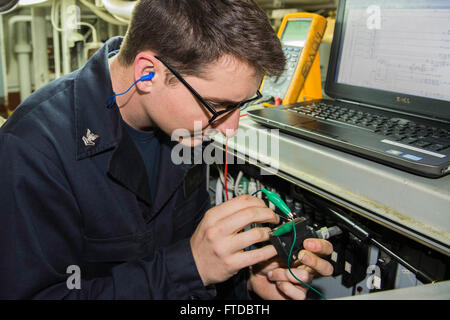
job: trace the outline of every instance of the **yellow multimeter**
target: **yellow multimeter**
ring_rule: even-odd
[[[278,33],[286,59],[286,68],[282,75],[278,77],[265,77],[262,83],[260,90],[265,99],[272,97],[277,100],[282,100],[282,104],[289,104],[301,100],[301,92],[308,88],[309,93],[314,92],[321,98],[321,90],[320,67],[318,52],[319,47],[327,25],[327,20],[323,17],[319,15],[311,13],[302,12],[289,14],[284,17]],[[315,89],[311,84],[307,84],[308,74],[314,81]],[[314,72],[309,72],[313,68]],[[317,77],[317,68],[318,70],[318,80]]]

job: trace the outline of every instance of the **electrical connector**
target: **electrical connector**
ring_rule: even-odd
[[[272,203],[286,215],[291,219],[293,219],[294,218],[292,213],[290,209],[287,204],[283,201],[279,195],[274,192],[270,191],[266,189],[261,189],[261,190],[266,196],[268,200]]]
[[[258,191],[256,183],[254,179],[252,178],[251,177],[248,187],[248,193],[251,195],[255,194]]]
[[[324,227],[316,231],[316,233],[317,237],[322,239],[326,240],[332,237],[337,235],[342,234],[342,230],[337,226],[334,226],[329,228],[325,227]]]
[[[269,240],[274,246],[278,254],[283,261],[288,261],[290,249],[293,244],[292,255],[290,258],[291,262],[297,260],[297,255],[299,251],[303,249],[303,241],[308,238],[317,238],[316,234],[312,228],[307,225],[307,221],[304,217],[300,217],[290,222],[288,222],[273,230],[270,234]],[[294,226],[296,230],[296,237],[295,242],[296,243],[292,244],[293,240],[293,233],[289,232],[293,230]]]

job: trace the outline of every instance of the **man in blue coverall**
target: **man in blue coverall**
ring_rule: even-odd
[[[81,69],[60,78],[39,89],[23,102],[0,130],[0,251],[0,299],[199,299],[244,297],[250,290],[265,299],[304,299],[306,292],[276,258],[276,252],[272,244],[253,250],[244,251],[248,246],[269,240],[268,228],[256,228],[243,232],[238,232],[253,223],[278,223],[280,218],[259,199],[249,196],[240,196],[211,209],[205,183],[205,171],[202,165],[174,165],[170,151],[179,142],[194,144],[194,121],[201,121],[205,132],[214,129],[228,135],[238,128],[240,102],[253,99],[264,74],[280,75],[285,62],[279,41],[273,31],[264,12],[251,0],[141,0],[137,4],[126,36],[110,39]],[[311,239],[305,241],[298,267],[292,270],[299,279],[310,282],[314,274],[331,275],[333,267],[320,256],[332,253],[332,245],[325,240]],[[177,129],[187,130],[191,134],[172,142],[170,136]],[[72,287],[68,280],[74,269],[80,277],[79,283]],[[114,93],[127,92],[112,99]],[[236,288],[245,288],[236,294]]]

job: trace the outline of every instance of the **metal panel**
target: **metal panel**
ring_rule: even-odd
[[[446,176],[439,179],[429,179],[398,170],[381,164],[282,133],[279,133],[279,170],[275,173],[281,177],[328,199],[355,212],[450,256],[450,221],[448,217],[450,205],[450,176]],[[229,139],[228,148],[229,152],[235,152],[250,162],[263,159],[259,154],[258,146],[250,143],[241,137],[255,131],[262,138],[269,138],[270,131],[266,128],[247,118],[242,118],[240,124],[238,132],[233,139]],[[213,139],[220,145],[226,141],[223,135],[217,134]],[[267,163],[273,165],[277,159],[271,159],[269,151]]]

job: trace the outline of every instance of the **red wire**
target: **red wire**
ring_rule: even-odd
[[[225,146],[225,164],[224,175],[224,179],[225,193],[227,202],[229,200],[228,196],[227,179],[227,170],[228,165],[227,158],[227,151],[228,137],[226,137]]]

